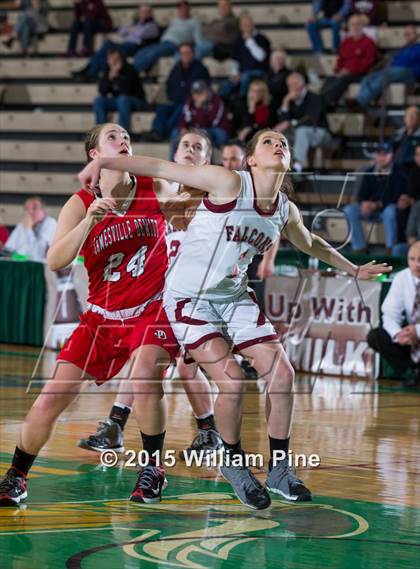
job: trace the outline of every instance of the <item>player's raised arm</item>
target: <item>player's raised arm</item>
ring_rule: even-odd
[[[84,187],[94,188],[98,182],[102,169],[113,170],[157,178],[161,178],[190,186],[206,192],[221,199],[231,200],[236,197],[240,189],[240,179],[238,175],[220,166],[198,166],[193,169],[189,166],[177,164],[164,160],[142,156],[123,156],[119,157],[109,157],[97,158],[88,164],[79,174],[79,178]]]
[[[340,270],[344,271],[357,278],[364,279],[373,278],[383,273],[388,273],[392,271],[392,267],[385,263],[377,264],[373,261],[361,266],[353,264],[322,238],[310,232],[305,226],[299,211],[295,204],[290,203],[288,224],[283,232],[284,236],[294,245],[303,252],[311,256],[315,257]]]

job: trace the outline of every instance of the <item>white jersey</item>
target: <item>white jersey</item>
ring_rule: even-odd
[[[166,239],[168,258],[168,270],[173,264],[179,253],[181,245],[186,235],[186,231],[182,230],[175,229],[172,224],[166,222]],[[175,195],[178,191],[180,185],[174,181],[171,185]]]
[[[226,302],[243,294],[247,288],[247,268],[255,254],[264,254],[278,237],[288,219],[289,204],[286,195],[280,192],[271,212],[263,212],[257,205],[251,173],[245,171],[236,171],[241,179],[241,187],[237,198],[231,202],[221,205],[212,203],[208,198],[204,198],[197,210],[186,232],[178,257],[167,273],[166,288],[175,298],[200,298],[215,302]]]
[[[168,256],[168,267],[171,267],[179,253],[181,245],[186,235],[186,231],[174,229],[171,224],[167,223],[166,230],[166,240]]]

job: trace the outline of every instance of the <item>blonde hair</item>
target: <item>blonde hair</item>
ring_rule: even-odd
[[[263,94],[262,95],[262,103],[267,106],[270,104],[271,100],[271,95],[267,83],[261,79],[254,79],[250,84],[248,88],[247,97],[248,103],[249,101],[249,97],[250,91],[252,86],[256,87],[262,90]]]

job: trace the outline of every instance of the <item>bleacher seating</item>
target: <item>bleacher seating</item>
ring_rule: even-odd
[[[37,55],[26,59],[19,56],[17,45],[9,51],[0,42],[0,89],[1,157],[3,165],[0,171],[0,211],[8,226],[14,225],[21,215],[20,204],[27,195],[42,194],[51,206],[51,212],[55,215],[69,194],[78,189],[77,173],[84,161],[82,138],[87,129],[93,126],[92,101],[96,93],[96,85],[77,83],[71,79],[71,72],[83,68],[87,59],[65,57],[71,14],[68,0],[50,0],[50,23],[54,30],[39,41]],[[257,3],[247,0],[241,0],[234,3],[236,15],[245,10],[251,13],[260,30],[270,38],[273,48],[286,48],[290,56],[289,65],[294,68],[304,65],[321,79],[332,75],[336,57],[331,54],[317,56],[312,53],[304,24],[310,14],[311,2],[303,0],[291,0]],[[341,157],[323,161],[324,171],[334,174],[330,180],[318,178],[316,191],[296,195],[298,201],[310,207],[334,205],[347,173],[367,163],[369,156],[365,149],[377,138],[379,130],[360,113],[350,113],[343,107],[339,107],[327,117],[332,131],[341,138]],[[420,2],[415,0],[400,1],[386,0],[387,25],[379,26],[377,35],[380,48],[385,51],[401,46],[404,27],[407,23],[420,23]],[[155,105],[165,101],[164,82],[173,64],[172,58],[162,58],[149,75],[144,85],[150,110],[132,115],[132,131],[134,135],[150,128]],[[116,26],[128,24],[140,2],[136,0],[106,0]],[[418,104],[420,98],[401,85],[391,85],[387,102],[394,111],[407,104]],[[176,12],[175,0],[154,0],[155,16],[161,25],[166,25]],[[230,73],[231,61],[219,62],[208,57],[205,62],[216,84]],[[206,23],[215,16],[215,3],[192,0],[193,14]],[[134,152],[167,158],[168,144],[134,144]],[[339,234],[341,221],[332,219],[329,228]],[[331,47],[331,33],[325,30],[325,46]],[[356,96],[358,84],[350,85],[349,96]],[[96,37],[97,47],[103,43],[104,36],[100,34]],[[16,20],[17,10],[12,10],[9,17],[12,22]],[[391,130],[398,124],[394,112]],[[344,202],[352,197],[346,194]]]

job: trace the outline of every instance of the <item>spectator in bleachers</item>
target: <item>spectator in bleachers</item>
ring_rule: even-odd
[[[138,72],[149,70],[161,57],[168,56],[175,54],[179,46],[184,43],[198,44],[202,43],[201,23],[190,14],[190,5],[188,1],[183,0],[177,4],[177,17],[173,18],[170,24],[161,37],[159,42],[145,47],[141,49],[136,53],[133,63]]]
[[[247,92],[249,84],[253,79],[263,77],[268,73],[271,48],[270,43],[267,37],[257,31],[253,20],[248,13],[243,13],[240,18],[240,36],[235,45],[231,56],[236,60],[234,68],[230,78],[222,84],[219,93],[224,99],[228,99],[235,90],[239,89],[240,96],[244,97]]]
[[[103,1],[104,0],[73,0],[73,5],[74,19],[70,29],[69,39],[67,51],[70,56],[76,55],[78,38],[79,34],[83,34],[83,47],[80,53],[83,56],[89,55],[93,52],[94,46],[94,37],[96,33],[108,32],[112,31],[113,25],[111,17]]]
[[[145,142],[160,142],[170,137],[171,133],[178,125],[183,106],[190,95],[193,83],[199,80],[204,80],[209,86],[211,80],[207,68],[199,61],[194,56],[194,50],[192,44],[188,43],[184,43],[179,46],[179,61],[175,63],[170,73],[166,82],[166,93],[169,103],[159,105],[152,126],[152,131],[141,133],[141,139]]]
[[[378,23],[379,15],[379,0],[352,0],[352,6],[351,10],[352,14],[357,14],[363,16],[363,21],[365,26],[369,24],[374,25]]]
[[[21,11],[18,15],[14,30],[10,38],[2,43],[7,47],[11,48],[15,40],[19,41],[23,55],[28,55],[30,48],[36,45],[37,40],[47,32],[49,28],[48,19],[48,0],[16,0],[16,7]]]
[[[228,140],[231,127],[230,121],[228,118],[226,108],[222,98],[213,92],[207,83],[203,79],[193,83],[191,91],[191,97],[188,99],[183,107],[178,128],[174,130],[171,136],[173,140],[177,139],[182,131],[189,128],[198,128],[206,131],[212,142],[215,147],[220,147]]]
[[[230,170],[242,170],[245,154],[245,149],[244,145],[241,140],[232,139],[227,142],[223,147],[222,152],[222,165],[226,168]]]
[[[361,15],[352,15],[349,19],[348,24],[349,34],[340,45],[338,58],[334,70],[334,76],[327,78],[321,90],[321,94],[325,99],[328,104],[336,103],[347,89],[351,83],[359,80],[368,73],[375,63],[377,56],[377,47],[375,42],[364,34],[363,29],[363,21]]]
[[[9,236],[9,233],[6,227],[1,223],[0,224],[0,250],[3,248]]]
[[[407,225],[406,235],[407,239],[409,245],[413,244],[415,241],[420,241],[420,200],[418,200],[411,209]]]
[[[218,8],[219,16],[207,24],[202,26],[203,41],[197,47],[197,57],[201,59],[206,56],[210,55],[219,60],[224,60],[231,56],[232,50],[239,36],[239,22],[232,10],[231,0],[218,0]]]
[[[57,223],[55,219],[47,215],[44,202],[40,197],[34,196],[27,199],[24,204],[24,214],[21,221],[13,230],[5,245],[6,250],[27,256],[30,260],[39,261],[45,260],[47,252],[55,234]]]
[[[130,121],[132,112],[142,110],[145,106],[145,97],[143,87],[138,74],[132,65],[127,62],[123,54],[116,48],[112,48],[108,51],[107,58],[107,68],[100,78],[98,88],[100,95],[95,98],[93,105],[97,124],[105,123],[109,112],[117,110],[119,114],[118,123],[129,132],[130,130]]]
[[[404,117],[404,126],[400,129],[397,132],[392,139],[395,154],[394,161],[395,163],[403,165],[411,165],[414,161],[414,157],[416,146],[420,144],[420,111],[418,107],[414,106],[411,106],[406,109]]]
[[[10,22],[8,13],[2,10],[0,12],[0,36],[6,36],[13,37],[13,30],[14,30],[13,26]],[[3,41],[3,45],[5,45],[11,47],[11,46],[10,44],[9,46],[7,41]]]
[[[277,124],[274,129],[283,132],[287,131],[289,136],[293,136],[294,140],[293,148],[294,160],[294,169],[299,172],[308,165],[308,155],[310,148],[321,147],[327,148],[333,146],[333,139],[329,130],[324,98],[308,90],[303,76],[297,72],[292,72],[287,79],[288,93],[284,98],[280,107],[277,111]]]
[[[372,223],[383,223],[384,227],[387,254],[391,254],[392,249],[397,241],[397,202],[401,194],[405,193],[405,186],[402,182],[401,177],[393,166],[393,152],[391,143],[383,143],[378,146],[374,155],[374,164],[364,169],[357,178],[356,202],[344,207],[344,212],[348,220],[351,230],[351,242],[354,252],[367,252],[367,244],[362,225],[362,221],[368,221]]]
[[[414,162],[411,167],[408,171],[407,193],[413,197],[416,201],[420,199],[420,141],[418,141],[414,150],[414,157],[413,155]]]
[[[272,98],[272,105],[275,109],[279,107],[288,90],[287,85],[287,77],[291,74],[291,69],[287,67],[287,53],[283,50],[276,50],[271,52],[269,66],[270,66],[268,74],[267,81]]]
[[[107,53],[110,48],[118,48],[126,57],[133,56],[140,48],[158,41],[160,33],[159,27],[155,20],[151,6],[144,4],[139,6],[137,18],[133,24],[121,27],[118,31],[121,41],[119,42],[106,40],[98,51],[94,54],[85,68],[80,71],[71,73],[76,80],[87,80],[97,77],[100,71],[104,71],[106,67],[106,61]]]
[[[261,79],[254,79],[249,86],[246,99],[240,99],[236,105],[232,107],[234,116],[234,130],[238,132],[237,137],[243,142],[247,141],[259,130],[267,127],[272,124],[271,97],[267,83]]]
[[[420,44],[418,41],[416,27],[413,25],[407,25],[404,31],[405,46],[392,55],[390,60],[385,60],[383,68],[367,75],[362,81],[359,94],[356,100],[357,105],[363,109],[367,108],[370,102],[378,98],[383,91],[386,85],[393,83],[402,83],[411,86],[420,80]]]
[[[415,241],[420,239],[420,166],[420,140],[415,148],[414,157],[414,163],[407,170],[407,188],[404,194],[401,195],[397,203],[398,242],[393,249],[393,255],[399,256],[403,256],[407,253],[408,247]]]
[[[312,16],[307,23],[306,27],[315,53],[324,53],[324,47],[321,35],[320,30],[326,28],[331,28],[332,32],[332,39],[333,51],[337,52],[340,46],[340,32],[342,24],[350,13],[352,6],[352,0],[313,0],[312,5]]]
[[[370,347],[381,355],[402,378],[406,386],[414,386],[420,382],[420,242],[416,242],[410,248],[408,254],[408,267],[397,274],[393,280],[390,288],[382,305],[382,325],[370,331],[367,337],[367,341]]]

